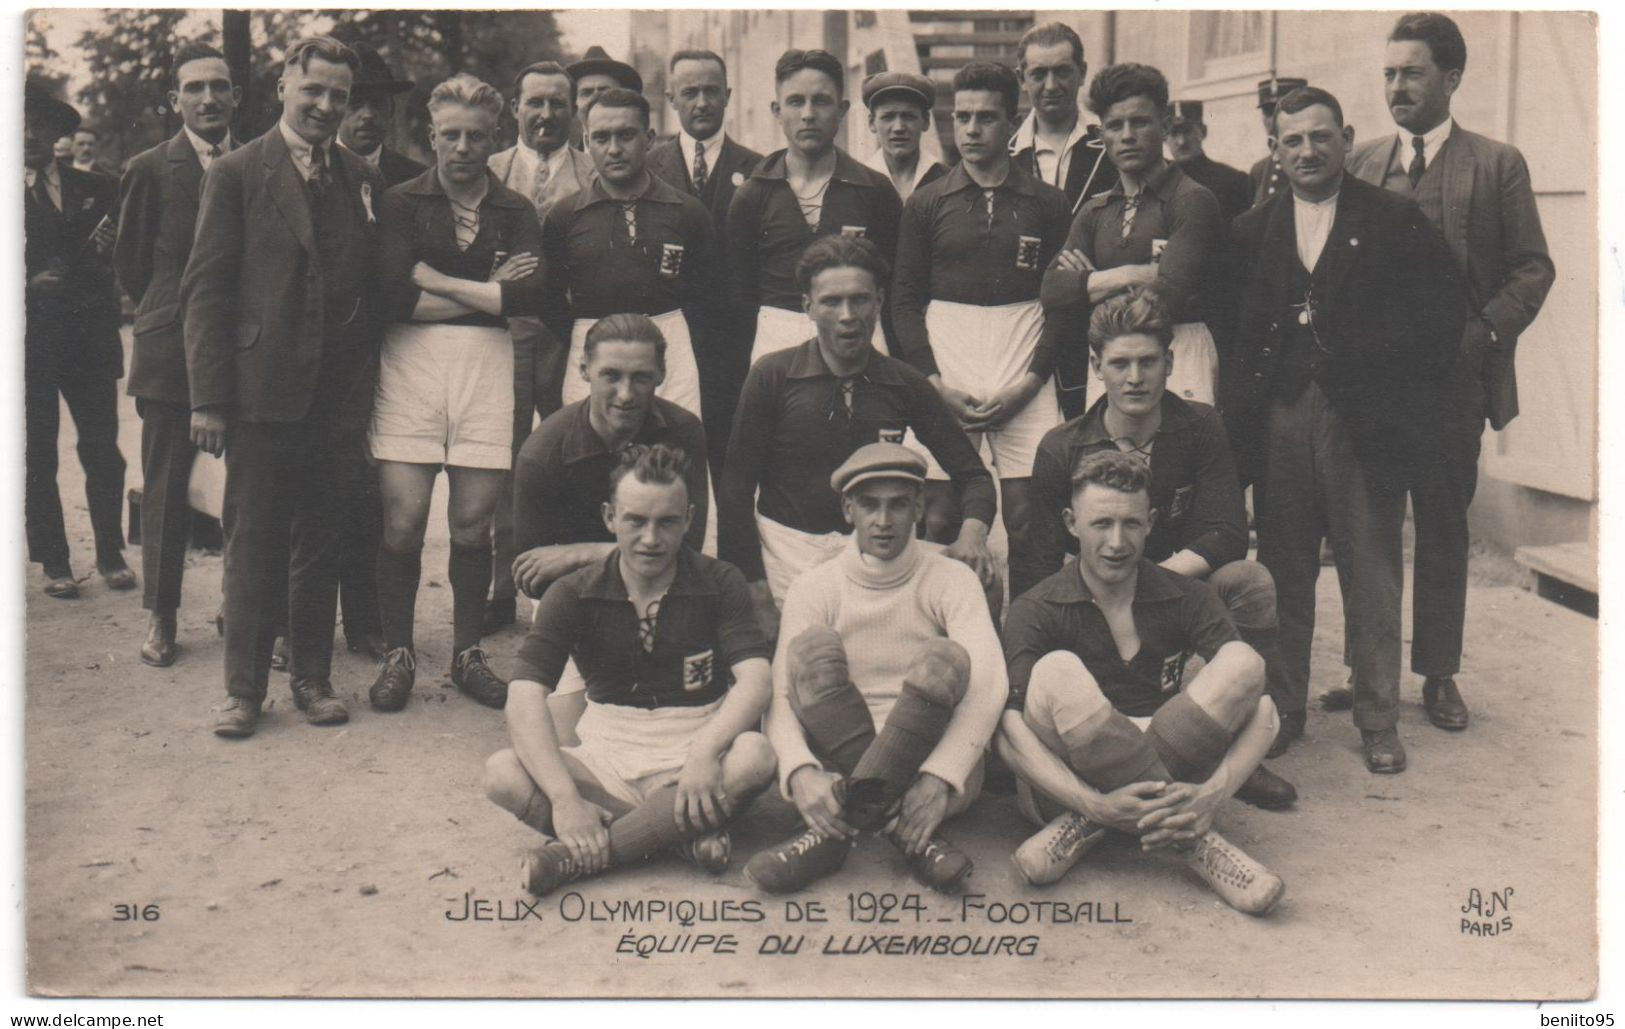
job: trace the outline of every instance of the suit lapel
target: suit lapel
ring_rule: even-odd
[[[1443,145],[1436,158],[1442,178],[1442,230],[1460,266],[1466,267],[1467,214],[1470,207],[1473,187],[1474,165],[1463,129],[1456,125]]]
[[[265,136],[264,157],[265,185],[274,205],[301,244],[313,258],[317,256],[313,226],[306,196],[306,187],[294,166],[292,158],[278,126],[274,126]]]
[[[1314,270],[1315,286],[1324,293],[1329,304],[1337,296],[1343,281],[1354,264],[1361,245],[1367,223],[1367,207],[1363,190],[1365,184],[1350,176],[1345,176],[1332,225],[1320,260]]]
[[[1296,239],[1293,207],[1289,192],[1278,195],[1265,204],[1272,204],[1265,217],[1260,253],[1258,281],[1264,282],[1270,292],[1267,310],[1272,313],[1281,310],[1286,303],[1292,263],[1296,258]]]
[[[200,188],[203,175],[202,166],[195,150],[183,130],[168,143],[167,154],[171,174],[179,185],[182,196],[195,206],[199,202]]]

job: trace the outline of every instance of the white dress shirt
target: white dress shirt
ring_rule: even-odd
[[[549,174],[549,181],[561,174],[568,159],[568,143],[560,145],[545,157],[521,139],[515,149],[514,161],[508,177],[510,186],[529,198],[539,164],[545,161]]]
[[[278,127],[289,150],[293,163],[301,178],[308,182],[313,171],[312,158],[313,146],[292,130],[285,120],[278,119]],[[337,159],[332,152],[334,141],[330,140],[322,146],[327,149],[327,167],[332,170]]]
[[[720,130],[704,142],[704,150],[708,178],[716,174],[718,159],[726,138],[726,130]],[[685,171],[692,177],[696,148],[699,141],[681,129],[678,134],[678,145],[683,158]]]
[[[1335,218],[1339,193],[1320,202],[1305,201],[1295,194],[1293,198],[1297,253],[1305,269],[1313,272],[1326,243]]]
[[[1081,110],[1073,127],[1063,146],[1057,151],[1038,135],[1036,114],[1031,111],[1011,141],[1011,153],[1018,153],[1030,146],[1034,149],[1035,164],[1043,181],[1058,188],[1063,188],[1069,170],[1074,148],[1089,132]]]
[[[214,158],[210,156],[210,150],[216,145],[220,147],[221,154],[228,153],[233,149],[233,142],[229,134],[218,144],[211,143],[199,136],[188,127],[183,127],[189,142],[196,152],[199,161],[204,171],[208,171]]]
[[[1453,127],[1453,118],[1447,117],[1444,122],[1425,133],[1421,134],[1425,167],[1432,167],[1440,149],[1451,134]],[[1395,151],[1395,160],[1401,169],[1407,169],[1415,155],[1413,140],[1416,134],[1402,128],[1397,135],[1397,145]]]

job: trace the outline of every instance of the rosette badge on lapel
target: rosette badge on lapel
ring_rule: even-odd
[[[372,200],[372,188],[370,184],[363,182],[360,187],[360,198],[365,211],[368,225],[375,224],[377,219],[374,212]]]

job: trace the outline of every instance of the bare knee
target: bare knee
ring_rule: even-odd
[[[945,637],[926,641],[920,648],[910,665],[905,676],[905,688],[914,688],[936,703],[951,706],[959,704],[968,688],[971,665],[970,656],[963,646]]]
[[[1091,711],[1109,705],[1095,678],[1078,656],[1069,651],[1052,651],[1038,660],[1032,668],[1026,693],[1028,707],[1052,711],[1057,703],[1082,704]]]
[[[499,806],[519,816],[523,816],[536,789],[534,782],[512,749],[503,749],[491,755],[485,763],[483,785],[487,798]]]
[[[724,783],[730,794],[755,790],[771,782],[776,772],[777,763],[775,750],[761,732],[747,731],[735,738],[723,761]]]
[[[386,549],[398,553],[408,553],[422,549],[426,527],[423,519],[417,518],[415,512],[391,510],[386,506],[384,514],[382,540]]]
[[[483,512],[465,512],[460,515],[448,514],[448,525],[451,542],[453,546],[472,548],[489,547],[491,542],[491,529],[492,519],[490,510]]]

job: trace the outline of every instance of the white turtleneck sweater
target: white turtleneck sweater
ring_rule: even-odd
[[[996,726],[1008,692],[1007,668],[979,580],[968,566],[912,543],[894,561],[882,562],[860,553],[853,538],[837,558],[812,568],[794,582],[785,600],[773,670],[774,691],[766,732],[778,755],[781,788],[788,799],[788,781],[793,771],[810,764],[821,768],[788,701],[788,647],[809,626],[828,626],[842,638],[852,679],[864,697],[878,732],[900,693],[908,667],[926,640],[948,637],[964,647],[972,659],[969,685],[941,740],[921,767],[962,793],[966,778],[981,757]]]

